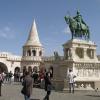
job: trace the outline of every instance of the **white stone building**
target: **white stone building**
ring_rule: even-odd
[[[28,39],[24,45],[23,48],[23,55],[21,56],[17,56],[7,52],[0,52],[0,69],[3,71],[9,72],[12,71],[14,73],[15,70],[23,71],[21,70],[25,68],[28,70],[33,70],[33,68],[35,68],[40,69],[38,68],[42,60],[43,52],[42,44],[40,42],[38,34],[36,25],[35,20],[34,21],[31,28]]]

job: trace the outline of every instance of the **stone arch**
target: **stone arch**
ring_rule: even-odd
[[[27,70],[26,66],[23,66],[23,76]]]
[[[38,71],[38,67],[36,66],[33,67],[33,72],[37,71],[36,72]]]
[[[31,51],[29,49],[27,52],[28,57],[29,56],[31,56]]]
[[[32,67],[30,65],[28,68],[28,72],[32,72]]]
[[[20,72],[20,67],[15,67],[14,72]]]
[[[0,62],[0,71],[3,72],[8,72],[8,68],[7,67],[4,63]]]
[[[32,50],[33,56],[36,56],[36,50]]]

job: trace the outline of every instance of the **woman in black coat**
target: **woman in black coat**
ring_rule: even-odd
[[[50,78],[49,73],[46,73],[45,78],[44,76],[45,84],[45,91],[47,91],[47,93],[45,97],[44,96],[44,100],[49,100],[49,97],[51,93],[51,82]]]
[[[30,75],[29,72],[25,72],[25,76],[22,84],[23,86],[22,90],[21,91],[21,92],[24,96],[25,100],[30,100],[30,97],[32,93],[33,81],[33,80]]]

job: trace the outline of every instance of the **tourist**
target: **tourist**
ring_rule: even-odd
[[[38,78],[39,76],[37,71],[35,71],[32,73],[32,77],[33,79],[35,84],[39,83],[38,82]]]
[[[1,95],[1,88],[3,80],[3,78],[1,70],[0,71],[0,97]]]
[[[5,83],[6,76],[6,72],[5,71],[2,73],[3,79],[3,83]]]
[[[20,76],[20,82],[23,82],[23,73],[21,71]]]
[[[68,75],[67,74],[69,85],[69,93],[74,93],[74,78],[76,77],[70,68]]]
[[[17,71],[15,71],[14,74],[14,82],[17,82]]]
[[[47,72],[44,78],[45,82],[45,91],[47,91],[47,93],[43,100],[49,100],[49,97],[51,93],[51,89],[52,85],[51,83],[50,76],[48,74]]]
[[[22,83],[23,87],[21,91],[21,92],[24,96],[25,100],[30,100],[30,97],[32,93],[33,81],[33,80],[30,75],[29,72],[27,72],[26,70],[24,79]]]
[[[11,70],[8,74],[9,80],[10,85],[12,80],[13,74]]]

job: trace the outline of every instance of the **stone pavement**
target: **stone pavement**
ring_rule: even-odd
[[[76,91],[74,92],[76,93],[72,94],[65,92],[58,92],[52,91],[51,95],[50,96],[50,100],[100,100],[100,92],[90,91]],[[20,92],[22,87],[19,83],[14,83],[12,84],[4,84],[2,87],[2,97],[0,97],[0,100],[24,100],[23,96]],[[32,100],[43,100],[44,95],[45,97],[46,92],[42,89],[33,88]]]

